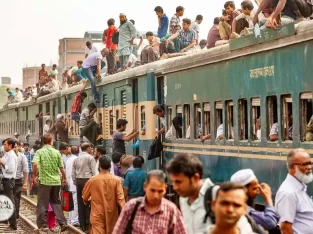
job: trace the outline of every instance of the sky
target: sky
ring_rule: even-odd
[[[170,19],[175,12],[176,7],[180,5],[185,8],[185,13],[183,18],[190,18],[193,22],[198,14],[203,15],[204,19],[201,25],[200,39],[206,39],[207,34],[213,23],[214,17],[220,16],[225,0],[194,1],[188,0],[159,0],[156,2],[144,0],[137,0],[133,1],[125,0],[114,1],[102,0],[11,0],[0,0],[0,28],[1,30],[0,43],[2,47],[0,59],[0,76],[8,76],[12,78],[12,84],[22,84],[22,68],[28,66],[38,66],[42,63],[49,65],[58,61],[58,47],[59,39],[67,37],[83,37],[86,31],[103,31],[107,26],[107,20],[112,17],[118,22],[119,13],[125,13],[128,19],[134,19],[137,30],[142,31],[157,31],[158,23],[154,10],[155,6],[161,5]],[[235,0],[238,9],[242,0]],[[113,3],[118,3],[115,7]]]

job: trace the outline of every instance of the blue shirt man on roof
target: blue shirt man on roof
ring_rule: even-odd
[[[154,10],[155,11],[158,18],[158,31],[157,36],[160,38],[164,38],[162,37],[166,36],[169,24],[169,20],[165,13],[164,12],[163,8],[160,6],[156,6]]]

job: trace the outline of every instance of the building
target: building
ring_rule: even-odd
[[[11,83],[11,78],[9,77],[1,77],[1,84],[4,85],[10,85]]]
[[[28,87],[33,86],[34,84],[38,83],[39,79],[39,74],[38,76],[40,69],[41,71],[41,66],[35,66],[33,67],[27,67],[23,68],[23,89],[27,88]],[[46,66],[46,69],[49,73],[49,70],[53,67],[49,66]]]

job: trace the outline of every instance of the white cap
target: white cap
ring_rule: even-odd
[[[240,185],[245,186],[252,182],[252,181],[256,179],[256,177],[254,173],[251,169],[244,169],[239,171],[238,171],[234,174],[232,176],[230,180],[232,182],[242,184]]]
[[[21,135],[19,134],[16,132],[15,131],[14,136]]]
[[[57,117],[58,120],[64,117],[63,114],[58,114]]]

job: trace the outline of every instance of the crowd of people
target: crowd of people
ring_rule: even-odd
[[[197,234],[202,233],[222,234],[283,233],[310,234],[313,223],[313,202],[306,191],[307,185],[313,180],[311,159],[308,153],[303,149],[291,150],[287,157],[288,174],[279,188],[273,202],[271,189],[268,184],[261,182],[252,169],[242,169],[235,173],[223,183],[215,184],[208,178],[203,177],[203,166],[199,158],[192,154],[180,153],[167,163],[166,170],[174,190],[179,197],[177,206],[167,198],[167,179],[164,171],[156,170],[146,172],[142,169],[145,162],[144,158],[140,156],[129,158],[125,155],[123,143],[117,140],[126,141],[136,136],[139,132],[135,132],[128,136],[114,137],[113,152],[110,156],[103,146],[86,143],[71,146],[64,142],[60,143],[58,151],[53,146],[53,137],[48,133],[30,149],[29,145],[14,138],[5,139],[1,150],[2,156],[0,163],[2,174],[3,194],[10,198],[15,206],[15,212],[8,221],[9,225],[8,230],[16,230],[21,193],[29,190],[30,195],[37,193],[37,222],[38,230],[56,232],[56,220],[61,228],[61,232],[66,230],[69,224],[79,227],[84,232],[104,234],[136,233],[140,234],[169,233]],[[65,218],[61,203],[60,193],[61,189],[71,192],[74,207],[69,211],[69,220]],[[259,194],[263,199],[263,205],[256,204],[256,198]],[[127,123],[121,121],[119,129],[125,128]]]

